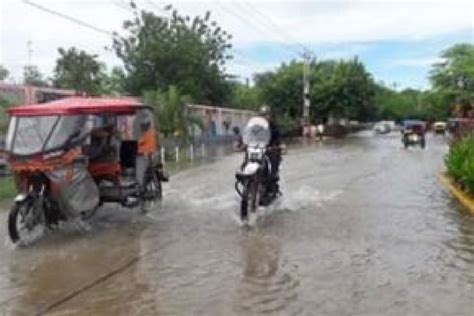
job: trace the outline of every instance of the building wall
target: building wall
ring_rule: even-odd
[[[238,127],[241,131],[247,122],[251,117],[256,115],[256,112],[247,110],[233,109],[229,108],[215,107],[200,105],[187,105],[187,114],[201,119],[204,124],[203,130],[195,130],[195,136],[216,136],[233,135],[233,127]]]
[[[74,90],[52,89],[54,88],[39,87],[20,85],[6,83],[0,82],[0,97],[6,98],[10,100],[16,104],[29,104],[42,103],[66,97],[76,95],[76,92]]]

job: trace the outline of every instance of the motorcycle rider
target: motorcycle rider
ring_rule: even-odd
[[[269,106],[265,105],[259,109],[259,115],[265,118],[268,122],[271,136],[270,141],[268,145],[267,155],[270,161],[271,167],[271,180],[274,181],[274,184],[278,185],[279,175],[279,168],[281,161],[281,147],[280,149],[281,141],[281,133],[279,128],[275,122]]]

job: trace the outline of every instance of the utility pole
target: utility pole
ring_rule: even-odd
[[[307,50],[306,49],[303,53],[304,64],[303,67],[303,123],[308,125],[309,121],[310,98],[310,84],[309,80],[310,68],[310,60],[311,56]]]
[[[33,49],[32,48],[32,42],[33,41],[29,40],[27,42],[27,49],[28,61],[28,65],[26,66],[31,66],[32,58]]]

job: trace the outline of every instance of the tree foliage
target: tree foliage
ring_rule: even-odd
[[[156,120],[156,124],[161,133],[166,137],[174,135],[183,138],[187,138],[189,130],[194,125],[201,127],[202,123],[201,121],[188,115],[186,109],[186,104],[191,102],[190,96],[182,95],[176,86],[171,86],[165,91],[146,91],[143,95],[143,101],[147,104],[153,106]]]
[[[235,108],[253,110],[257,110],[261,104],[261,100],[260,93],[259,89],[245,85],[240,83],[236,82],[231,84],[232,94],[230,101],[230,105]]]
[[[8,116],[6,111],[10,106],[14,104],[14,102],[8,98],[1,96],[0,97],[0,134],[1,134],[5,133],[8,126]]]
[[[43,74],[39,71],[38,67],[33,65],[29,65],[24,67],[24,76],[23,83],[26,85],[37,86],[41,87],[46,86],[48,85],[47,81],[44,78]]]
[[[451,104],[456,103],[460,104],[466,111],[470,108],[471,104],[474,100],[474,44],[463,43],[455,45],[442,52],[441,57],[443,61],[434,65],[430,75],[431,82],[435,90],[442,92],[445,96],[449,96],[451,99]]]
[[[342,60],[338,61],[323,61],[316,64],[312,73],[312,92],[311,96],[315,118],[328,116],[341,117],[360,120],[372,119],[375,108],[374,100],[375,92],[375,86],[371,74],[367,72],[363,63],[356,58],[346,61]]]
[[[189,95],[197,102],[216,104],[224,104],[230,92],[225,73],[225,61],[231,58],[227,52],[231,46],[229,42],[232,36],[222,29],[215,21],[211,21],[211,12],[207,12],[204,17],[197,16],[193,18],[181,15],[169,5],[167,8],[168,16],[159,16],[151,12],[135,10],[133,18],[124,22],[123,28],[127,35],[123,36],[116,35],[114,39],[113,47],[117,55],[123,62],[126,72],[125,88],[131,94],[140,94],[146,90],[164,90],[173,85],[178,86],[183,93]]]
[[[86,52],[73,47],[66,50],[62,48],[58,48],[59,57],[56,61],[56,65],[54,71],[54,77],[53,81],[55,86],[59,88],[71,89],[91,95],[97,95],[101,93],[101,88],[106,75],[104,71],[105,66],[97,60],[97,55],[89,54]]]
[[[2,81],[6,79],[9,75],[9,72],[4,66],[0,65],[0,81]]]
[[[310,97],[312,106],[310,110],[313,122],[330,117],[344,117],[363,120],[369,118],[374,112],[374,104],[375,86],[371,76],[359,60],[357,58],[347,61],[312,61],[310,65]],[[283,64],[274,72],[259,73],[255,78],[257,88],[261,90],[261,97],[263,102],[269,104],[278,115],[285,116],[295,119],[301,117],[303,101],[303,63],[294,61],[288,64]]]

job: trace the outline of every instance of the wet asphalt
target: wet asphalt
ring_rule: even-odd
[[[443,158],[448,148],[443,136],[428,136],[427,149],[403,149],[399,134],[375,135],[371,132],[362,132],[343,139],[293,145],[284,159],[281,172],[283,196],[270,207],[262,209],[255,227],[249,229],[241,227],[238,217],[239,199],[234,189],[234,173],[242,159],[240,152],[177,173],[164,188],[164,199],[157,209],[145,215],[136,211],[107,206],[88,222],[73,221],[63,224],[60,229],[49,232],[34,245],[23,249],[12,246],[6,236],[6,225],[0,226],[0,234],[5,240],[0,246],[0,315],[431,315],[474,315],[474,217],[461,208],[439,184],[435,176],[443,169]],[[7,212],[0,212],[1,223],[6,223]]]

